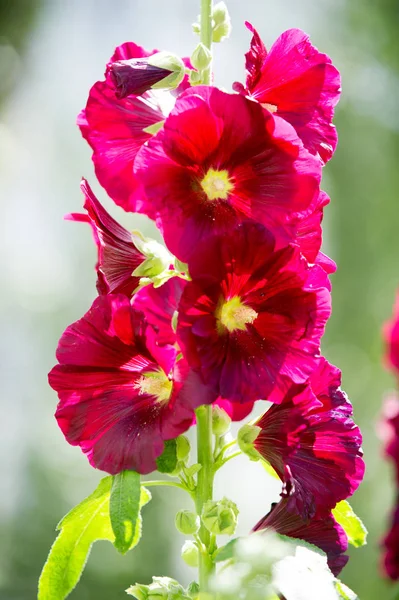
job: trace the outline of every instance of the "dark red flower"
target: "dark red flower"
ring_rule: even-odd
[[[308,385],[295,385],[291,387],[280,405],[274,405],[254,424],[262,429],[254,442],[254,447],[273,467],[285,485],[295,489],[291,500],[296,503],[298,511],[305,517],[322,516],[329,513],[337,503],[352,495],[359,485],[364,476],[364,465],[361,447],[362,437],[359,429],[352,420],[352,406],[344,392],[340,389],[341,379],[341,372],[322,358],[318,366],[311,374]]]
[[[295,245],[274,252],[274,237],[262,225],[252,222],[245,222],[226,234],[213,236],[197,247],[189,266],[192,281],[188,282],[183,292],[179,308],[177,336],[184,355],[191,367],[199,373],[205,383],[217,386],[221,398],[244,403],[260,399],[281,401],[287,378],[290,382],[304,383],[316,366],[320,339],[330,312],[330,298],[326,273],[316,266],[310,268]]]
[[[397,377],[399,377],[399,292],[398,290],[392,319],[384,326],[384,335],[387,348],[387,362],[390,367],[394,369]]]
[[[115,221],[96,198],[87,181],[83,179],[81,183],[81,189],[85,196],[84,207],[88,214],[71,214],[66,216],[67,219],[75,221],[86,222],[91,225],[94,239],[98,249],[98,261],[96,265],[97,275],[97,290],[99,294],[122,293],[130,297],[138,285],[141,278],[132,275],[133,271],[147,259],[136,247],[133,243],[133,235]]]
[[[139,97],[133,96],[118,99],[112,82],[108,76],[107,81],[99,81],[94,84],[90,91],[86,107],[79,115],[77,121],[83,136],[89,143],[93,151],[93,160],[97,177],[100,183],[115,202],[127,211],[140,211],[142,207],[140,189],[133,172],[134,159],[139,149],[152,135],[147,129],[163,121],[174,105],[174,96],[168,91],[152,90]],[[148,52],[130,41],[117,47],[107,66],[108,74],[113,64],[122,61],[145,58],[156,53],[156,50]],[[147,215],[154,216],[147,206]]]
[[[320,161],[306,151],[291,126],[285,121],[263,110],[257,103],[236,94],[227,94],[213,87],[199,86],[185,91],[177,100],[175,107],[165,122],[163,129],[142,147],[135,160],[135,173],[142,183],[146,197],[139,210],[148,214],[157,213],[157,223],[163,233],[166,245],[180,260],[189,261],[197,246],[209,234],[227,232],[239,222],[252,218],[271,228],[281,246],[292,240],[295,231],[291,223],[301,212],[305,213],[318,193],[321,169]]]
[[[386,456],[390,461],[393,467],[395,474],[396,484],[397,488],[399,484],[399,399],[395,393],[386,398],[383,407],[383,418],[380,423],[379,432],[384,443],[384,451]],[[392,580],[399,580],[399,499],[397,496],[396,505],[392,515],[389,530],[383,541],[383,549],[382,566],[385,573]]]
[[[397,498],[395,508],[392,515],[390,529],[383,542],[383,546],[384,550],[382,566],[385,573],[391,580],[395,581],[399,580],[399,498]]]
[[[340,73],[331,63],[331,59],[325,54],[319,52],[311,43],[308,36],[300,29],[290,29],[280,36],[268,52],[259,35],[251,24],[246,23],[247,27],[253,34],[249,51],[246,55],[247,80],[245,89],[241,84],[235,84],[234,89],[247,94],[275,114],[280,116],[292,124],[308,150],[314,154],[319,155],[324,162],[330,159],[337,145],[337,134],[332,122],[335,107],[340,97]]]
[[[178,346],[175,329],[176,329],[177,319],[180,300],[182,293],[187,282],[179,277],[173,277],[160,287],[155,288],[152,284],[146,286],[141,289],[134,295],[133,304],[135,308],[142,311],[145,315],[146,322],[154,328],[157,336],[157,343],[160,345],[169,344]],[[217,395],[213,395],[212,390],[208,390],[209,396],[204,397],[204,402],[208,403],[213,401],[223,409],[233,421],[240,421],[250,414],[253,408],[254,402],[247,402],[243,404],[232,403],[228,400],[220,398],[215,399]],[[192,384],[193,395],[197,396],[200,383],[197,379],[196,386]],[[191,374],[189,379],[193,380],[195,374]]]
[[[348,561],[348,557],[344,554],[348,547],[348,540],[344,530],[336,521],[331,513],[323,518],[304,519],[297,511],[290,498],[282,498],[279,503],[273,504],[271,511],[256,524],[254,531],[266,530],[271,529],[282,535],[303,540],[316,546],[326,553],[329,567],[334,575],[338,576],[341,571]]]
[[[143,314],[131,307],[128,299],[122,295],[108,295],[98,297],[84,317],[67,328],[60,340],[57,352],[58,363],[49,374],[50,385],[57,391],[60,400],[55,417],[69,444],[80,446],[93,466],[113,474],[130,468],[141,473],[148,473],[156,469],[156,458],[163,452],[165,440],[175,438],[190,427],[194,414],[194,399],[181,399],[180,392],[184,384],[187,368],[184,360],[176,361],[177,350],[169,346],[158,346],[153,330],[146,325]]]

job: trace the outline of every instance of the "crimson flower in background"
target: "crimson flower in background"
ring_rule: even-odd
[[[146,260],[145,256],[139,251],[133,243],[133,236],[112,218],[94,195],[87,181],[83,179],[81,183],[81,189],[85,197],[84,207],[88,214],[70,214],[65,218],[75,221],[86,222],[91,225],[95,242],[98,249],[98,261],[96,266],[97,274],[97,290],[99,294],[120,293],[131,296],[139,284],[140,278],[132,275],[133,271]]]
[[[386,456],[393,466],[396,480],[397,489],[399,485],[399,397],[395,394],[391,394],[385,401],[383,407],[383,418],[380,424],[379,430],[384,443],[384,450]],[[396,504],[391,519],[390,528],[383,541],[383,554],[382,563],[383,569],[388,577],[393,580],[399,580],[399,495],[397,490],[397,495]]]
[[[55,417],[68,442],[73,445],[79,445],[86,454],[92,466],[114,474],[126,469],[132,469],[142,473],[148,473],[156,469],[156,459],[163,451],[165,441],[176,437],[188,429],[193,420],[195,405],[192,399],[182,401],[180,393],[187,370],[184,360],[176,361],[177,351],[172,346],[158,346],[153,331],[146,323],[142,313],[131,307],[129,300],[124,295],[108,295],[98,297],[84,317],[67,328],[60,340],[57,351],[58,363],[49,374],[49,383],[57,392],[60,400]]]
[[[389,366],[394,369],[397,377],[399,377],[399,290],[397,293],[393,316],[391,320],[384,326],[384,335],[387,348],[387,361]]]
[[[82,134],[93,150],[93,159],[97,178],[112,199],[125,210],[135,212],[141,210],[141,195],[137,181],[133,173],[133,163],[138,150],[153,134],[152,127],[163,121],[173,106],[175,97],[172,93],[160,90],[151,90],[140,96],[116,97],[121,95],[115,87],[115,78],[113,65],[131,59],[144,59],[157,53],[157,50],[147,51],[132,42],[128,42],[117,47],[106,68],[106,80],[96,82],[90,90],[86,106],[78,116],[78,123]],[[181,89],[187,86],[186,80]]]
[[[317,266],[310,267],[295,245],[275,251],[273,235],[261,225],[253,222],[244,222],[228,234],[213,236],[197,247],[189,266],[192,280],[185,285],[179,308],[177,335],[182,352],[193,370],[199,373],[205,384],[216,386],[220,398],[243,403],[261,399],[268,399],[278,402],[282,400],[287,381],[297,383],[304,383],[317,365],[320,339],[330,312],[330,298],[326,273]]]
[[[340,72],[332,65],[331,60],[327,55],[319,52],[311,43],[308,36],[300,29],[291,29],[283,33],[276,41],[268,52],[258,33],[251,24],[246,23],[247,28],[253,33],[249,51],[246,55],[247,78],[245,87],[240,84],[235,84],[234,89],[251,97],[271,112],[282,117],[293,125],[306,148],[315,155],[319,155],[323,162],[327,162],[333,154],[337,144],[337,134],[332,122],[335,107],[339,99],[341,88]]]
[[[282,498],[279,503],[273,504],[271,511],[256,524],[253,530],[258,531],[271,529],[282,535],[303,540],[316,546],[326,553],[329,567],[334,575],[338,576],[341,571],[348,561],[348,557],[344,554],[348,547],[348,540],[344,530],[336,521],[331,513],[321,518],[304,519],[297,511],[290,498]]]
[[[352,420],[352,406],[344,392],[340,389],[341,379],[341,372],[322,358],[310,377],[308,385],[292,385],[280,405],[274,405],[254,424],[261,429],[254,443],[254,447],[273,467],[286,486],[294,490],[290,501],[296,504],[298,512],[305,518],[312,517],[317,514],[320,518],[329,513],[339,501],[344,500],[355,492],[364,475],[364,465],[361,448],[362,437],[359,429]]]
[[[185,91],[178,99],[163,128],[142,147],[135,159],[135,176],[141,181],[146,198],[139,210],[151,216],[155,212],[167,246],[173,254],[183,261],[189,261],[202,239],[213,233],[227,232],[239,222],[249,219],[257,220],[272,229],[280,246],[290,242],[295,232],[292,222],[302,211],[305,215],[318,193],[321,171],[321,162],[306,151],[292,127],[285,121],[265,111],[256,103],[236,94],[228,94],[215,88],[199,86]]]

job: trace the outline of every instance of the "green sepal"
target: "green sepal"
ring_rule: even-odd
[[[234,550],[236,545],[240,538],[234,538],[228,542],[228,543],[221,547],[214,553],[213,558],[214,562],[218,563],[219,562],[223,562],[232,559],[234,556]]]
[[[272,478],[280,480],[280,479],[277,473],[270,463],[267,461],[262,457],[262,458],[260,461],[260,462],[262,466],[265,470]]]
[[[157,469],[160,473],[172,474],[176,469],[178,464],[177,449],[177,443],[175,439],[165,441],[165,448],[163,453],[156,459]]]
[[[133,542],[137,532],[137,527],[140,511],[140,501],[141,495],[140,476],[136,471],[125,470],[113,477],[110,500],[110,518],[113,531],[115,535],[114,546],[120,553],[125,554],[130,548]]]
[[[352,545],[357,548],[367,544],[367,530],[360,518],[355,514],[350,504],[346,501],[341,501],[335,507],[332,512],[335,519],[343,528],[348,538],[348,542]]]
[[[143,132],[151,135],[155,135],[156,133],[162,129],[165,122],[165,120],[161,120],[143,129]]]

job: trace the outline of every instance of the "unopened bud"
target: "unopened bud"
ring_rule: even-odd
[[[178,57],[172,54],[165,52],[160,52],[148,57],[138,58],[117,61],[109,65],[107,72],[115,89],[116,98],[124,98],[130,95],[140,95],[151,89],[174,89],[180,84],[184,77],[185,73],[185,67],[183,61]]]
[[[177,458],[179,461],[186,462],[188,459],[190,455],[190,443],[187,437],[183,435],[180,435],[176,440],[176,452]]]
[[[195,49],[191,57],[191,63],[193,67],[199,71],[206,69],[212,61],[212,53],[204,44],[200,42]]]
[[[239,447],[243,453],[247,454],[252,461],[256,461],[260,460],[261,456],[255,448],[254,446],[254,442],[257,438],[262,428],[254,425],[246,424],[238,431],[237,442]]]
[[[200,588],[199,584],[196,582],[194,581],[190,583],[187,589],[188,594],[192,597],[194,598],[199,594]]]
[[[195,542],[189,540],[184,543],[181,553],[182,558],[188,566],[196,568],[199,563],[199,553],[198,548]]]
[[[213,434],[218,436],[222,436],[226,434],[230,428],[231,423],[231,419],[224,410],[217,405],[212,405],[212,428]]]
[[[231,21],[226,4],[223,1],[216,4],[213,9],[212,13],[213,25],[213,33],[212,38],[213,42],[220,42],[229,37],[231,30]]]
[[[202,513],[202,521],[205,527],[212,533],[218,535],[230,535],[234,534],[237,525],[238,509],[235,503],[224,497],[221,501],[209,501],[205,503]]]
[[[200,524],[200,520],[198,516],[194,513],[188,510],[181,510],[176,514],[175,523],[177,530],[181,533],[187,535],[191,535],[196,534],[199,529]]]

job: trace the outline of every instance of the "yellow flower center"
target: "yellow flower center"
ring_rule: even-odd
[[[262,103],[262,107],[268,110],[269,112],[274,113],[278,110],[278,107],[275,105],[267,103]]]
[[[245,305],[237,295],[226,301],[223,299],[220,301],[215,312],[215,316],[217,320],[217,328],[219,333],[224,333],[226,330],[230,332],[237,330],[246,331],[246,324],[252,324],[258,316],[258,313],[250,307]]]
[[[200,184],[208,199],[211,200],[221,199],[226,200],[229,194],[232,190],[234,186],[229,177],[229,174],[227,170],[220,170],[220,171],[210,168],[203,179],[201,180]]]
[[[160,368],[158,371],[144,373],[134,385],[135,389],[139,389],[139,394],[147,394],[153,396],[157,402],[163,403],[168,401],[172,392],[173,383]]]

